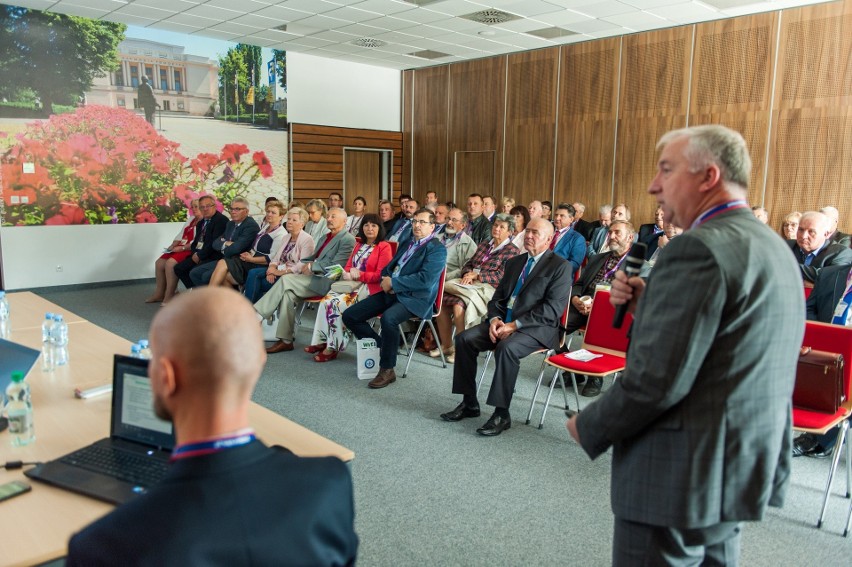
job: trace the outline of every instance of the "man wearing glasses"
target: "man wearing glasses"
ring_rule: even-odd
[[[405,246],[400,246],[392,261],[382,270],[381,291],[351,306],[342,315],[343,323],[359,338],[374,338],[380,346],[380,369],[376,377],[369,382],[369,387],[374,389],[383,388],[396,381],[395,368],[400,338],[399,325],[414,316],[425,318],[431,316],[442,272],[446,266],[447,250],[434,233],[435,217],[429,209],[421,208],[413,216],[411,223],[412,236]],[[370,319],[381,314],[381,334],[376,333],[369,324]]]
[[[249,214],[249,202],[243,198],[235,198],[230,207],[230,213],[231,219],[226,225],[224,233],[212,243],[212,248],[220,254],[218,259],[236,256],[250,249],[259,230],[258,224]],[[211,261],[195,267],[190,272],[190,279],[194,287],[208,285],[217,262]]]
[[[221,258],[221,252],[216,251],[213,247],[213,242],[223,234],[228,223],[227,218],[216,210],[215,200],[212,196],[206,195],[199,198],[199,207],[203,217],[196,230],[195,237],[191,245],[192,255],[175,265],[174,272],[188,289],[194,286],[189,274],[191,270],[200,265],[210,262],[214,263]]]

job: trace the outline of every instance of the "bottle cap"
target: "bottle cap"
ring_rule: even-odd
[[[140,339],[138,342],[139,346],[142,348],[147,348],[149,345],[149,341],[146,339]]]
[[[46,312],[48,313],[45,313],[45,319],[48,320],[52,320],[54,315],[50,312]]]
[[[61,314],[57,314],[54,316],[54,320],[57,321],[63,321],[63,317]]]
[[[132,353],[136,353],[140,351],[141,349],[141,348],[139,344],[135,344],[131,346],[131,351]]]
[[[16,383],[18,382],[22,382],[24,379],[24,373],[22,372],[13,372],[11,375],[11,381]]]

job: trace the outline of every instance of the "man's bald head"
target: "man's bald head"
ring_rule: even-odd
[[[157,372],[173,372],[175,387],[168,400],[156,399],[158,413],[165,409],[169,417],[175,417],[182,404],[204,404],[212,411],[248,403],[266,359],[260,326],[251,304],[241,295],[232,290],[216,287],[205,287],[178,296],[157,314],[152,323],[150,333],[152,356],[150,373],[153,381]],[[155,396],[161,393],[155,384]]]

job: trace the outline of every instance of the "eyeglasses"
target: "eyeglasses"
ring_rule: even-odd
[[[455,218],[449,217],[448,221],[455,223],[462,223],[463,221],[463,219],[459,218]]]
[[[199,209],[203,210],[207,210],[213,208],[215,208],[215,205],[201,205],[200,204]]]
[[[432,224],[429,220],[425,220],[415,219],[413,221],[412,219],[412,224],[427,225]]]
[[[244,211],[248,209],[245,207],[230,207],[230,210],[231,212]]]

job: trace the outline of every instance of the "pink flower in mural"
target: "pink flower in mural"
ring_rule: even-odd
[[[79,205],[71,203],[61,203],[59,213],[45,220],[44,225],[64,225],[89,224],[84,211]]]
[[[238,163],[242,155],[249,153],[249,148],[243,144],[226,144],[223,148],[221,154],[221,159],[232,165]]]
[[[146,210],[142,210],[135,214],[135,223],[157,223],[158,221],[157,217],[151,212]]]
[[[253,160],[259,171],[264,178],[268,178],[272,176],[273,172],[271,164],[264,152],[258,151],[253,154]]]

